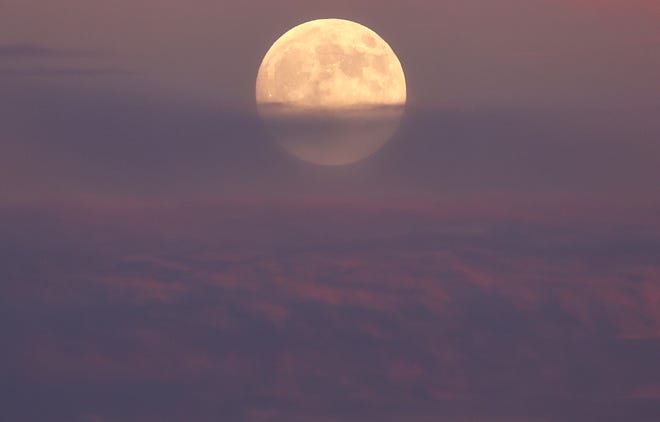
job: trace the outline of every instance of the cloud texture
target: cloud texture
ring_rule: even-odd
[[[500,208],[491,200],[475,213],[475,202],[458,201],[452,209],[424,202],[385,206],[368,202],[202,203],[173,204],[113,201],[112,207],[97,203],[70,205],[47,204],[6,208],[3,214],[2,306],[8,347],[3,350],[5,409],[14,419],[37,420],[51,414],[67,420],[313,420],[471,420],[618,420],[625,417],[651,421],[660,414],[656,357],[660,350],[660,221],[613,207],[593,221],[582,205],[551,201],[542,206]]]

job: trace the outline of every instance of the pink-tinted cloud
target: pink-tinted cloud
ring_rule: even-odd
[[[404,409],[418,408],[424,414],[445,414],[433,407],[436,402],[450,403],[458,414],[467,415],[465,408],[495,397],[482,406],[519,421],[542,413],[497,410],[496,401],[535,400],[554,404],[587,393],[598,403],[624,399],[619,409],[629,409],[627,400],[654,397],[656,344],[660,332],[657,222],[653,208],[610,207],[598,215],[590,204],[542,197],[538,203],[490,197],[486,200],[460,198],[442,203],[410,198],[404,202],[300,201],[171,204],[143,201],[41,207],[25,206],[4,212],[16,255],[4,265],[3,297],[11,302],[12,320],[22,319],[21,325],[10,324],[11,347],[2,353],[13,362],[15,375],[97,388],[109,383],[189,385],[203,398],[226,397],[225,412],[235,403],[235,416],[246,420],[295,414],[302,402],[308,415],[326,415],[337,401],[383,413],[393,400]],[[254,230],[269,221],[271,231]]]

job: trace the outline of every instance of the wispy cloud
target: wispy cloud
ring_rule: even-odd
[[[0,44],[0,59],[7,58],[82,58],[98,56],[100,53],[97,51],[84,50],[66,49],[54,48],[39,44],[23,43],[13,43],[11,44]]]
[[[55,48],[39,44],[27,43],[15,43],[11,44],[0,44],[0,78],[18,78],[22,77],[33,78],[80,77],[84,78],[110,76],[125,76],[136,75],[137,72],[102,63],[97,60],[105,55],[100,51],[73,49]]]
[[[138,75],[138,72],[110,67],[106,68],[82,67],[54,67],[52,68],[0,68],[0,77],[89,77],[112,76],[131,76]]]

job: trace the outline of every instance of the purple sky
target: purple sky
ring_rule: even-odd
[[[660,5],[651,0],[295,1],[268,2],[178,1],[7,0],[0,2],[0,334],[0,410],[11,421],[115,422],[186,421],[270,422],[660,421],[660,77]],[[368,25],[389,42],[401,60],[408,80],[409,107],[394,138],[374,156],[354,166],[326,169],[294,160],[274,144],[254,112],[254,84],[260,60],[276,37],[297,23],[321,17],[343,17]]]

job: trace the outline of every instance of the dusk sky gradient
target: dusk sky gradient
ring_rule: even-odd
[[[278,1],[254,2],[146,0],[0,0],[0,363],[0,421],[132,422],[171,421],[275,422],[660,421],[660,20],[660,2],[651,0]],[[262,56],[282,33],[301,22],[324,17],[346,18],[369,26],[388,42],[402,62],[408,85],[408,103],[401,125],[389,143],[367,160],[345,167],[321,167],[295,160],[276,145],[256,113],[254,83]]]

